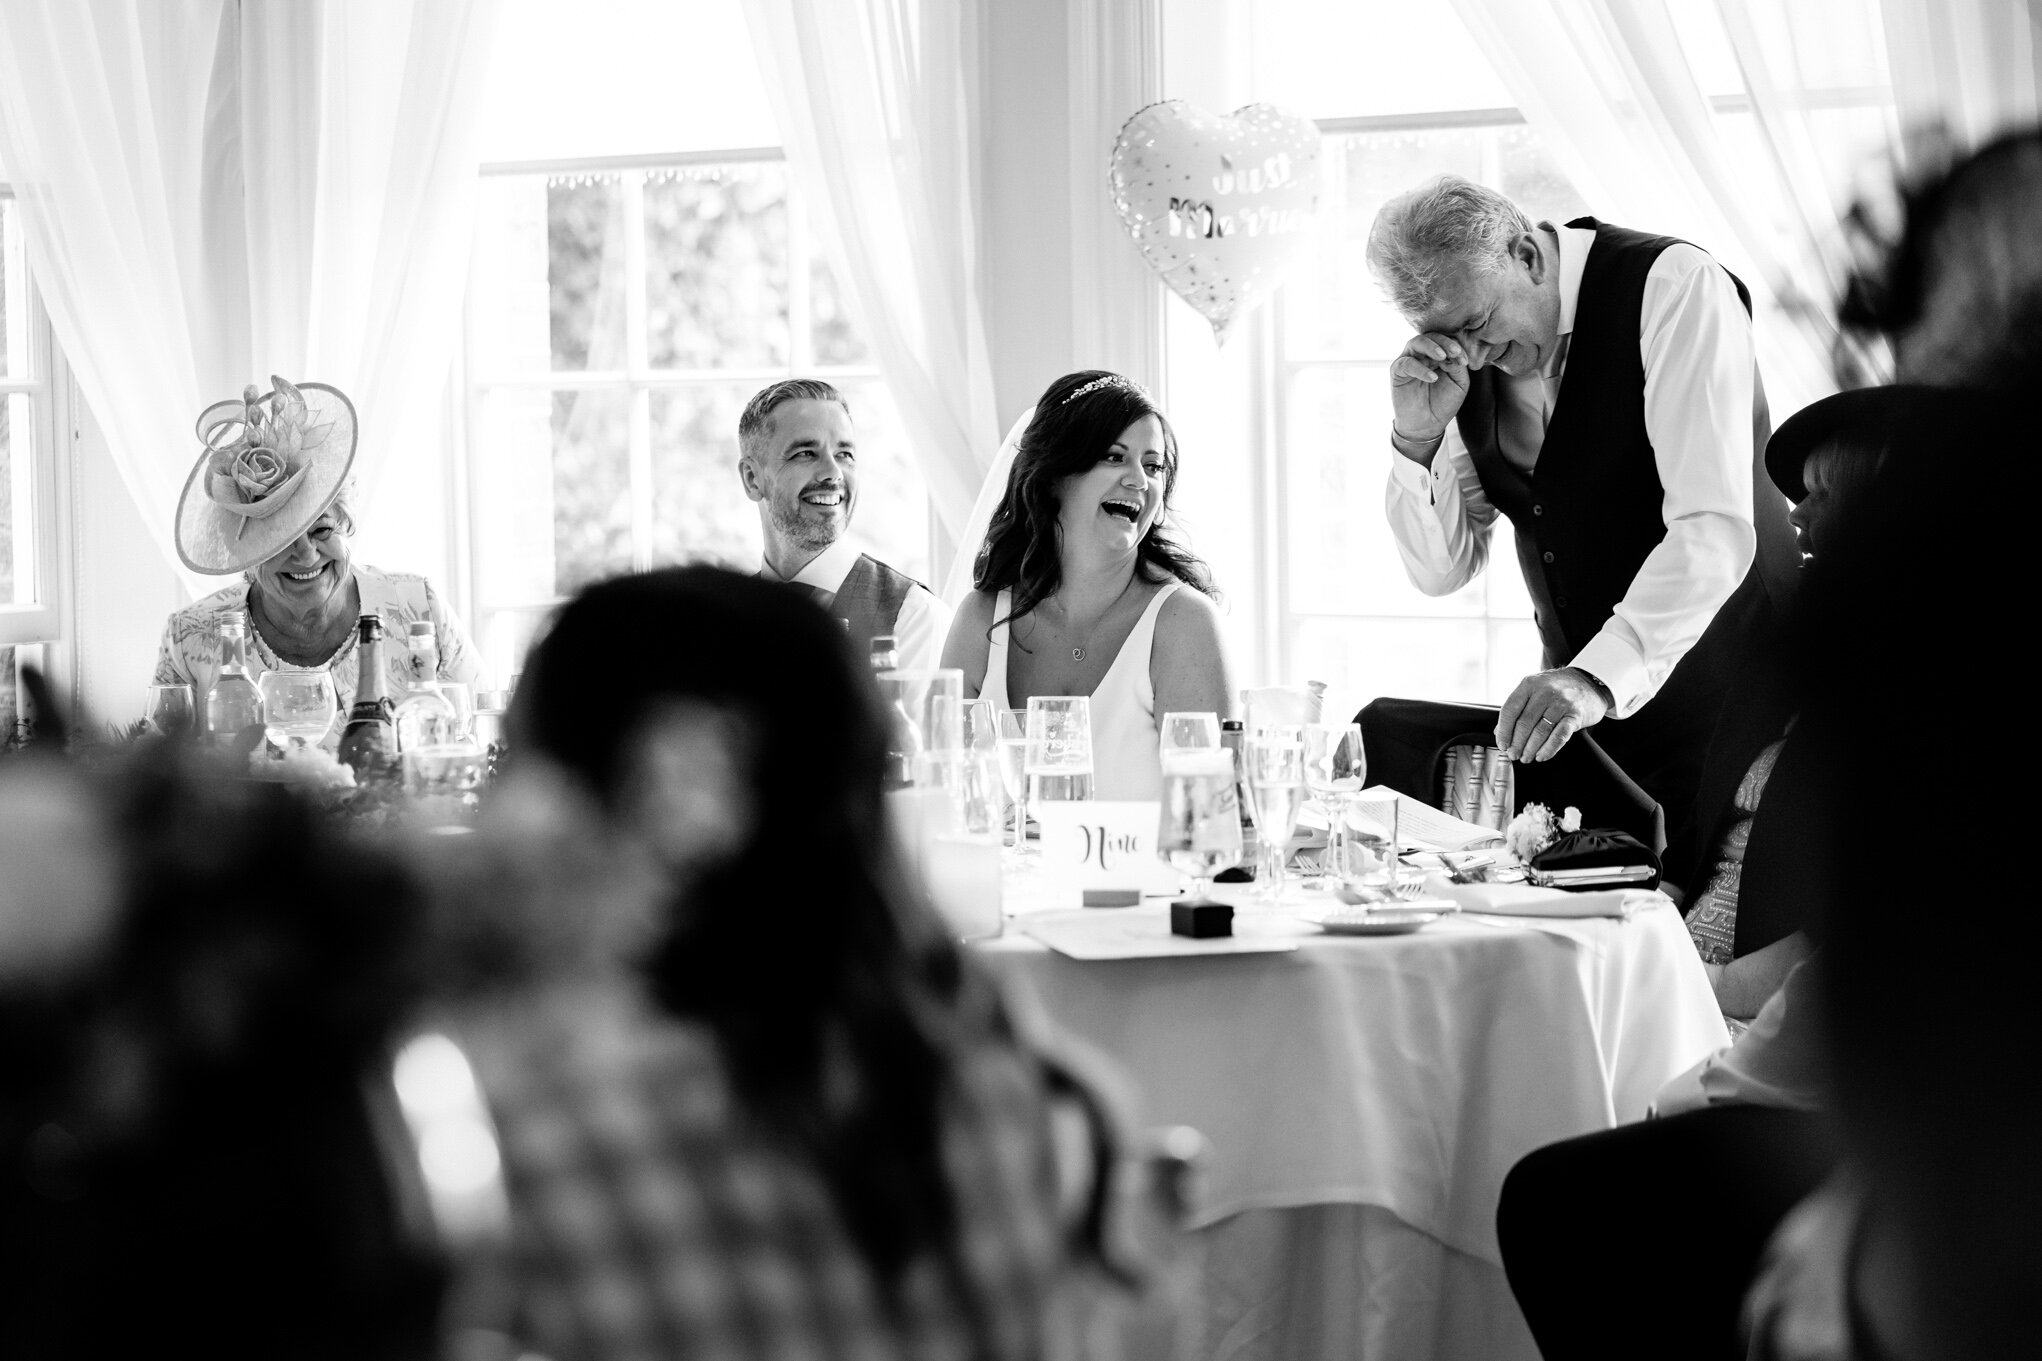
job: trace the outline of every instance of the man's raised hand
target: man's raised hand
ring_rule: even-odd
[[[1470,378],[1465,353],[1455,338],[1437,332],[1414,335],[1390,366],[1394,432],[1413,444],[1429,445],[1438,440],[1464,400]]]

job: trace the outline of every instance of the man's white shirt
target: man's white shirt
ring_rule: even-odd
[[[894,628],[900,666],[906,670],[938,667],[951,620],[951,610],[930,592],[918,585],[912,588],[902,603]],[[844,536],[817,555],[791,578],[782,577],[768,564],[762,562],[760,575],[769,581],[794,581],[836,595],[863,551]]]
[[[1640,347],[1645,377],[1645,422],[1664,496],[1665,537],[1647,556],[1604,628],[1569,661],[1606,683],[1615,701],[1612,717],[1627,717],[1649,701],[1743,579],[1757,551],[1752,490],[1752,425],[1756,367],[1749,320],[1727,273],[1699,248],[1679,242],[1659,254],[1645,280],[1640,320]],[[1471,581],[1487,561],[1491,528],[1500,512],[1487,498],[1459,430],[1451,422],[1429,468],[1394,452],[1385,508],[1412,583],[1429,595],[1446,595]],[[1533,469],[1560,384],[1593,230],[1541,224],[1557,236],[1560,267],[1560,343],[1545,373],[1496,377],[1502,454],[1523,472]]]

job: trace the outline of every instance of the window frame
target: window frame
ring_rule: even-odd
[[[460,454],[452,461],[453,556],[463,573],[453,592],[480,639],[496,618],[524,616],[536,623],[567,598],[558,594],[542,600],[491,601],[484,577],[479,497],[473,494],[480,451],[473,446],[483,404],[491,390],[622,392],[630,398],[628,467],[632,517],[633,571],[654,566],[650,551],[654,499],[649,401],[652,392],[750,382],[760,386],[789,377],[815,377],[834,383],[886,381],[876,356],[859,365],[814,363],[810,283],[812,266],[821,256],[802,188],[789,174],[788,251],[789,350],[786,365],[713,368],[658,368],[649,363],[647,320],[648,285],[643,194],[648,177],[665,172],[687,173],[749,165],[786,165],[784,149],[776,145],[677,152],[482,163],[478,178],[545,176],[554,179],[619,176],[623,193],[626,363],[621,369],[479,373],[473,358],[479,353],[474,275],[464,296],[455,433]],[[932,563],[940,546],[933,504],[925,520]]]
[[[60,643],[71,634],[67,613],[70,591],[66,506],[68,461],[59,456],[59,435],[72,428],[70,372],[55,344],[48,315],[24,259],[8,259],[6,270],[20,286],[20,301],[27,306],[27,363],[25,376],[0,376],[0,397],[27,396],[32,416],[29,424],[30,456],[19,458],[19,438],[11,441],[9,472],[13,485],[16,529],[27,529],[28,545],[17,537],[13,547],[15,572],[27,569],[35,584],[35,598],[31,604],[0,600],[0,646],[21,649]],[[11,187],[0,183],[0,199],[15,199]],[[31,513],[21,515],[24,494]]]

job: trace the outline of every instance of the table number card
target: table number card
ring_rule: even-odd
[[[1041,829],[1042,860],[1045,874],[1076,891],[1084,907],[1130,906],[1139,904],[1144,892],[1169,892],[1175,888],[1175,875],[1158,859],[1156,847],[1161,805],[1152,801],[1074,801],[1039,803],[1034,810]]]

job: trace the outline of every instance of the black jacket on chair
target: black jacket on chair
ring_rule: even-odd
[[[1499,712],[1497,707],[1384,697],[1370,703],[1355,718],[1362,731],[1370,785],[1385,785],[1435,807],[1440,805],[1446,752],[1456,745],[1492,746]],[[1662,857],[1667,846],[1665,820],[1660,806],[1607,755],[1589,734],[1577,734],[1550,762],[1518,762],[1514,768],[1515,792],[1513,814],[1534,801],[1557,813],[1569,805],[1581,809],[1584,826],[1624,830]]]

